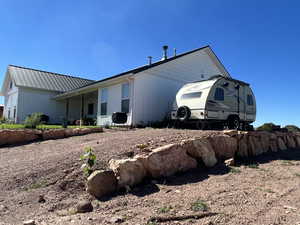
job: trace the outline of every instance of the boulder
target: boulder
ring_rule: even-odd
[[[279,150],[286,150],[287,148],[287,147],[284,142],[282,138],[283,137],[278,137],[277,135],[277,143]]]
[[[296,144],[294,139],[293,136],[289,135],[286,136],[287,142],[287,147],[292,149],[296,148]]]
[[[237,149],[237,139],[224,134],[214,135],[207,137],[210,142],[211,146],[212,146],[216,155],[217,159],[224,160],[231,158],[233,158]]]
[[[244,135],[241,135],[238,140],[238,148],[237,153],[236,151],[237,156],[244,158],[244,157],[248,157],[248,137],[245,133]]]
[[[177,172],[184,171],[197,167],[197,161],[188,155],[185,149],[179,144],[170,144],[165,146],[153,150],[144,162],[144,165],[148,173],[154,178],[169,176]]]
[[[224,164],[227,166],[234,166],[235,165],[235,161],[234,158],[230,158],[232,159],[228,159],[224,161]]]
[[[181,143],[182,147],[185,149],[188,154],[194,158],[198,159],[202,159],[203,163],[208,167],[212,167],[217,163],[217,159],[216,158],[215,153],[209,141],[205,138],[200,138],[202,139],[191,140],[185,141]]]
[[[47,130],[44,130],[42,134],[44,140],[54,139],[58,139],[63,138],[65,137],[65,133],[64,129],[51,129]]]
[[[0,145],[24,143],[36,140],[40,137],[39,132],[35,130],[27,129],[13,130],[9,130],[3,129],[5,130],[0,130]]]
[[[93,211],[93,207],[90,201],[85,201],[87,200],[83,201],[82,201],[77,204],[76,208],[76,212],[79,213],[84,213],[91,212]]]
[[[270,133],[268,132],[259,132],[259,135],[261,147],[263,149],[261,149],[263,153],[265,153],[269,151],[270,147]]]
[[[300,136],[296,136],[294,137],[295,139],[296,147],[299,148],[300,148]]]
[[[78,131],[78,135],[83,135],[91,133],[91,128],[79,128]]]
[[[270,143],[270,149],[272,152],[276,152],[278,151],[277,136],[275,134],[271,133],[270,132],[270,136],[269,143],[270,141],[269,145]]]
[[[99,198],[112,193],[116,191],[117,189],[117,179],[113,171],[111,170],[97,170],[99,171],[95,171],[88,177],[87,182],[87,192],[96,197]]]
[[[118,181],[118,186],[119,188],[128,186],[132,186],[137,184],[141,182],[143,180],[147,173],[146,169],[144,167],[143,162],[144,158],[140,157],[136,157],[138,158],[129,159],[113,160],[113,159],[109,161],[109,168],[114,171]]]
[[[64,129],[65,135],[65,137],[69,137],[78,135],[78,129],[76,128],[74,129],[70,128],[66,128],[68,129]]]

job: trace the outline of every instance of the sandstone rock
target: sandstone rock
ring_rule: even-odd
[[[296,136],[294,137],[295,139],[296,147],[299,148],[300,148],[300,136]]]
[[[78,134],[81,135],[83,135],[91,133],[91,128],[79,128],[78,130]]]
[[[229,135],[230,137],[234,137],[238,135],[239,133],[239,131],[235,130],[226,130],[222,132],[226,135]]]
[[[112,217],[109,221],[111,223],[120,223],[124,222],[124,218],[121,216],[116,216]]]
[[[182,143],[183,148],[186,149],[187,153],[194,158],[198,159],[202,159],[203,163],[208,167],[212,167],[217,163],[217,159],[216,158],[215,153],[208,139],[202,138],[203,139],[189,140],[184,143]]]
[[[65,137],[65,133],[64,129],[52,129],[48,130],[44,130],[42,136],[43,134],[43,139],[46,140],[53,139],[57,139],[64,138]]]
[[[277,137],[277,142],[279,150],[286,150],[287,148],[287,147],[284,142],[282,138],[283,137]]]
[[[131,159],[111,160],[109,162],[109,168],[113,170],[117,178],[118,182],[118,187],[121,187],[132,186],[139,183],[143,180],[146,175],[147,171],[144,167],[143,162],[144,158],[138,157],[136,158]]]
[[[277,136],[275,134],[271,133],[270,134],[270,150],[274,152],[276,152],[280,149],[277,148],[279,148],[277,144]]]
[[[35,130],[28,129],[16,130],[9,130],[3,129],[5,130],[0,130],[0,145],[11,144],[15,144],[28,142],[33,141],[39,138],[39,132]]]
[[[262,151],[264,153],[268,152],[270,148],[270,133],[268,132],[259,132],[259,135]]]
[[[248,157],[248,136],[246,135],[241,135],[243,136],[239,137],[238,144],[238,148],[237,153],[236,151],[237,156],[241,157],[245,158],[243,157]]]
[[[24,225],[36,225],[36,224],[34,220],[26,220],[28,221],[24,221],[23,224]]]
[[[97,170],[99,171],[95,171],[88,177],[87,182],[87,192],[96,197],[99,198],[112,193],[116,191],[117,189],[117,180],[113,171],[107,170],[108,171],[101,170]]]
[[[77,213],[81,213],[92,212],[93,211],[93,207],[90,201],[82,201],[78,203],[76,207],[76,211]]]
[[[187,155],[186,150],[179,144],[171,144],[153,150],[144,162],[144,165],[147,171],[151,176],[155,178],[165,176],[169,176],[177,172],[184,171],[197,167],[197,161],[191,157]]]
[[[209,136],[208,139],[213,148],[216,155],[217,159],[223,160],[228,159],[234,157],[235,153],[237,150],[237,139],[229,136],[227,135],[212,135],[214,136]]]
[[[66,128],[68,129],[64,129],[65,137],[69,137],[78,135],[78,130],[80,129],[76,128],[74,129],[70,128]]]
[[[234,158],[230,158],[232,159],[225,160],[224,164],[227,166],[234,166],[235,165],[235,161]]]
[[[287,141],[287,147],[292,149],[296,148],[296,144],[294,139],[293,136],[288,135],[287,137],[286,135]]]

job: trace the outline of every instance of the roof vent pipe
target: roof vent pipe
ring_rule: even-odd
[[[162,60],[166,60],[167,58],[167,53],[168,47],[169,46],[165,45],[163,47],[163,55]]]
[[[149,61],[149,65],[153,64],[152,63],[152,56],[148,56]]]
[[[174,57],[176,57],[177,53],[177,51],[175,47],[174,49]]]

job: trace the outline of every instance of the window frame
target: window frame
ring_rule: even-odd
[[[214,100],[219,101],[224,101],[225,99],[225,93],[223,88],[219,87],[218,86],[215,90],[214,96]],[[216,91],[220,90],[221,92],[221,93]]]
[[[101,116],[105,116],[109,115],[107,113],[108,97],[108,89],[106,88],[102,88],[101,91],[100,107],[100,114]],[[105,107],[105,110],[102,109]]]
[[[129,113],[130,111],[130,83],[128,82],[126,83],[122,83],[121,88],[121,112],[125,113]],[[125,85],[129,88],[127,89],[128,93],[124,95],[124,91],[125,93],[124,89]],[[127,110],[124,110],[124,102],[128,102],[127,105],[128,103],[127,107]]]

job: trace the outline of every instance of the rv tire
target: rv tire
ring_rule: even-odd
[[[231,129],[238,130],[240,127],[240,120],[238,116],[232,115],[234,116],[229,116],[228,121],[228,128]]]

